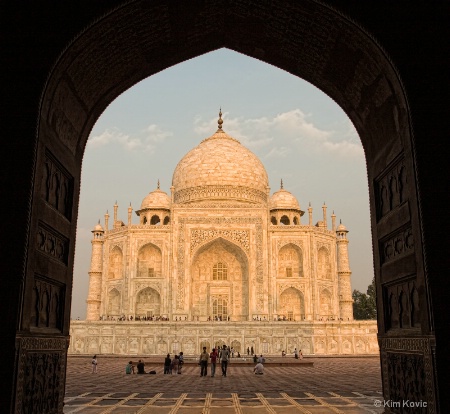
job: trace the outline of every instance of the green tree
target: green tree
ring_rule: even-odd
[[[352,294],[353,301],[353,309],[354,319],[359,320],[371,320],[376,319],[377,314],[376,303],[376,294],[375,279],[373,278],[372,282],[367,289],[367,293],[363,293],[355,289]]]

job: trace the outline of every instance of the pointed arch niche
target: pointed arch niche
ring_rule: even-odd
[[[161,277],[162,273],[162,252],[158,247],[153,244],[149,243],[140,248],[138,253],[137,264],[137,270],[136,275],[141,278],[156,277]]]
[[[331,268],[330,255],[328,251],[325,247],[321,247],[318,251],[318,257],[317,274],[318,278],[331,280],[332,279]]]
[[[136,296],[136,300],[135,313],[136,316],[160,316],[161,310],[161,298],[159,293],[153,288],[147,287],[138,292]]]
[[[198,248],[193,257],[191,268],[191,279],[190,308],[193,316],[202,320],[217,317],[223,320],[229,319],[235,321],[241,321],[248,320],[249,314],[249,269],[248,258],[241,248],[227,240],[218,238]],[[222,304],[220,314],[218,304]],[[220,268],[221,278],[217,277]],[[223,314],[222,310],[226,308],[226,314]],[[226,268],[226,278],[223,276]],[[227,308],[223,307],[224,302]]]
[[[304,319],[305,313],[304,295],[296,288],[291,287],[286,289],[281,293],[278,304],[278,316],[285,320],[299,321]]]
[[[107,315],[110,316],[120,316],[120,303],[121,297],[120,293],[117,289],[113,288],[108,294],[108,298]]]
[[[109,254],[108,279],[118,279],[122,278],[122,272],[123,254],[121,249],[117,246],[115,246],[110,252]]]
[[[325,318],[331,317],[333,316],[332,305],[332,296],[328,289],[324,289],[320,292],[319,303],[319,313],[320,317]]]
[[[296,278],[304,276],[303,271],[303,253],[300,247],[290,243],[280,248],[278,255],[278,267],[277,278]]]

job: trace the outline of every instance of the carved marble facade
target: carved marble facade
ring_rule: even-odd
[[[189,330],[177,346],[198,351],[201,342],[212,343],[218,339],[215,322],[220,323],[220,338],[245,345],[249,342],[265,343],[263,352],[278,352],[291,346],[303,348],[305,353],[378,353],[376,342],[376,321],[366,322],[367,330],[356,332],[353,327],[360,326],[353,319],[347,229],[341,224],[336,227],[336,216],[331,215],[331,229],[327,224],[326,205],[322,207],[323,218],[314,225],[310,206],[308,224],[301,224],[302,211],[296,198],[282,187],[271,196],[266,171],[257,157],[222,130],[220,117],[218,132],[203,141],[180,161],[175,170],[170,195],[158,188],[147,195],[136,213],[139,217],[139,224],[132,224],[130,205],[127,224],[118,219],[118,205],[114,205],[114,216],[111,230],[109,226],[109,215],[105,214],[105,229],[98,223],[93,231],[89,292],[87,302],[87,322],[72,322],[70,353],[162,353],[172,346],[163,332],[179,331],[178,323],[206,323],[205,330],[191,335]],[[268,334],[260,330],[260,322],[273,323],[273,339],[264,341]],[[133,326],[144,322],[145,329],[134,330]],[[258,324],[247,333],[240,325],[250,327],[254,323]],[[289,323],[291,335],[285,328],[284,322]],[[233,329],[241,331],[237,337],[232,334]],[[162,319],[165,325],[156,327]],[[126,322],[114,323],[123,318]],[[309,338],[302,342],[299,337]]]

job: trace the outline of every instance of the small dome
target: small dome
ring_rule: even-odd
[[[295,196],[291,195],[293,194],[288,191],[283,189],[280,189],[271,196],[269,203],[269,210],[284,210],[289,209],[300,210],[299,204]]]
[[[93,230],[93,232],[103,231],[101,232],[105,231],[104,230],[100,223],[100,222],[97,224],[96,224]]]
[[[170,209],[171,204],[171,200],[169,196],[163,191],[158,188],[147,195],[143,200],[141,204],[141,210],[146,209]]]
[[[341,223],[340,223],[336,230],[336,231],[341,232],[348,232],[348,231],[345,226]]]

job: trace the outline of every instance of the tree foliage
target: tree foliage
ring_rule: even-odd
[[[353,309],[354,319],[359,320],[371,320],[376,319],[377,315],[376,302],[376,294],[375,279],[373,278],[372,282],[367,289],[367,293],[363,293],[355,289],[352,294],[353,301]]]

